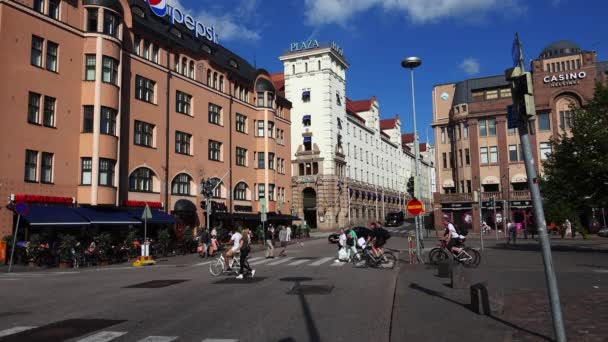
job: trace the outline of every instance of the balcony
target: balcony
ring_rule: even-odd
[[[532,199],[530,193],[527,189],[523,191],[497,192],[482,192],[482,201],[489,201],[493,197],[498,201],[524,201]],[[473,202],[473,193],[456,193],[452,194],[440,194],[440,203],[456,203],[460,202],[465,203],[469,203]]]

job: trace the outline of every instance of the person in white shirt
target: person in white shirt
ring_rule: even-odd
[[[343,228],[340,229],[340,234],[338,244],[339,249],[338,252],[338,259],[335,261],[341,261],[347,258],[346,249],[346,242],[347,238],[345,232]]]
[[[461,252],[461,248],[457,247],[461,242],[462,238],[463,240],[465,236],[461,236],[457,231],[455,227],[449,220],[448,216],[444,214],[443,218],[443,222],[445,229],[444,238],[447,242],[447,249],[452,252],[457,254]]]
[[[286,233],[287,233],[286,237],[286,241],[288,242],[291,241],[291,234],[292,232],[290,226],[287,226],[286,229]]]
[[[279,239],[281,248],[282,248],[279,254],[280,258],[286,256],[286,249],[288,244],[287,235],[287,231],[285,227],[286,226],[280,226],[279,235]]]
[[[233,232],[231,236],[230,241],[233,242],[233,246],[229,249],[226,252],[225,257],[226,269],[229,269],[229,261],[231,257],[239,251],[240,247],[240,242],[242,238],[242,234],[237,231],[236,232],[233,228]]]

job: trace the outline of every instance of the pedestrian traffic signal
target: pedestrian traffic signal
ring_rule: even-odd
[[[519,116],[522,119],[532,121],[536,119],[536,110],[533,89],[533,83],[532,74],[529,72],[523,72],[521,68],[516,67],[507,70],[505,75],[507,80],[511,81],[511,88],[515,114]]]
[[[408,181],[407,186],[407,190],[408,194],[412,197],[415,197],[415,180],[413,176],[411,176]]]

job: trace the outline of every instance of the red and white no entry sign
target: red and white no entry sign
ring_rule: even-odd
[[[414,200],[410,200],[407,204],[407,210],[411,215],[416,216],[420,214],[424,211],[423,203],[419,200],[413,199]]]

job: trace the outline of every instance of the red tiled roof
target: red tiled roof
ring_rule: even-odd
[[[387,130],[395,128],[396,122],[397,122],[397,118],[392,118],[394,119],[386,119],[380,120],[380,129],[383,130]]]
[[[402,134],[402,144],[409,144],[414,142],[414,134],[412,133],[405,133],[407,134]]]
[[[271,81],[272,81],[275,88],[280,95],[284,97],[285,95],[285,84],[284,73],[280,72],[279,73],[275,73],[270,75]]]
[[[373,102],[377,101],[376,100],[375,96],[373,97],[365,100],[353,101],[347,97],[346,100],[346,106],[347,110],[350,110],[356,113],[361,112],[367,111],[371,110]]]

